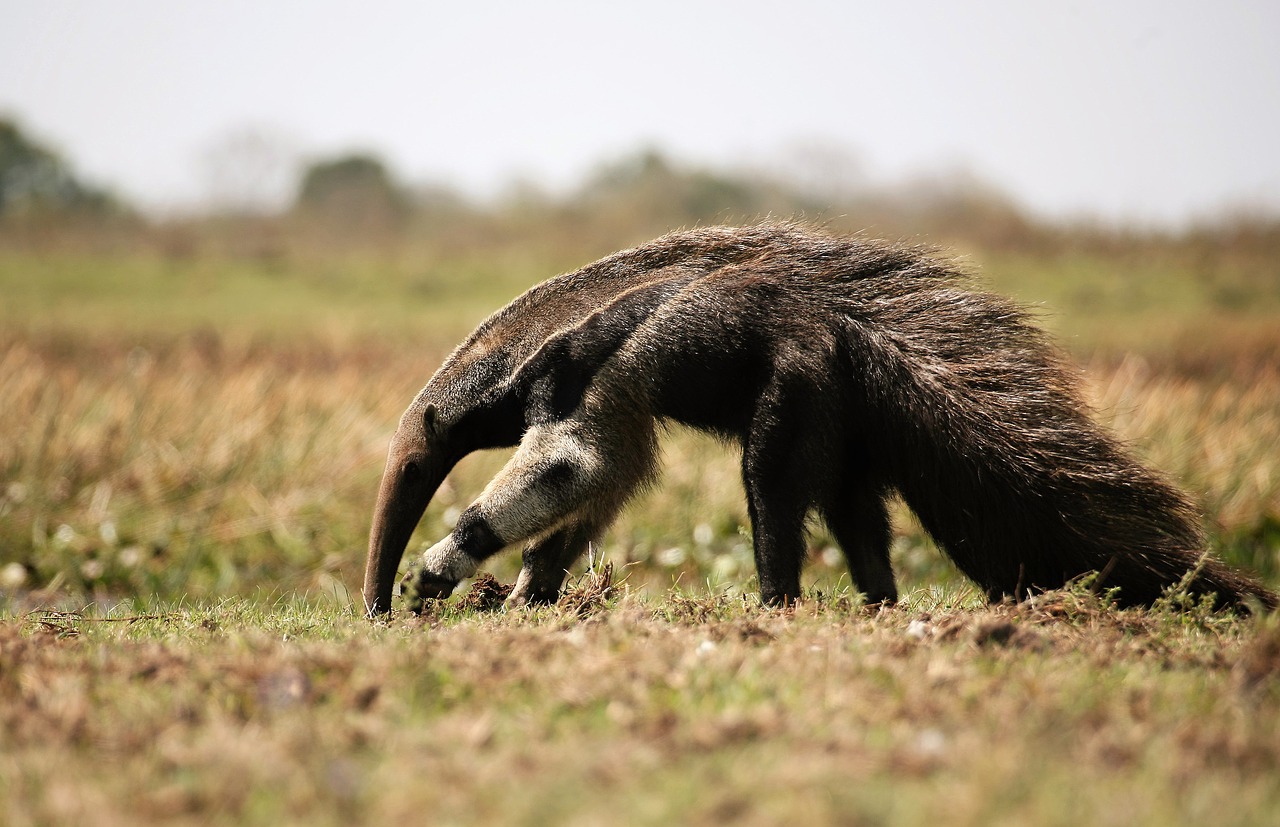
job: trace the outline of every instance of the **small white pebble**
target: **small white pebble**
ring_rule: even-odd
[[[15,562],[10,562],[0,569],[0,586],[10,589],[21,587],[26,581],[28,576],[26,569],[22,564]]]
[[[714,577],[726,580],[732,579],[739,574],[740,566],[739,561],[734,557],[727,555],[717,555],[712,564],[712,572]]]
[[[717,647],[713,641],[704,639],[704,640],[700,642],[695,651],[700,656],[706,655],[714,651]]]
[[[117,561],[123,568],[134,568],[142,562],[144,554],[143,549],[137,545],[131,545],[121,548],[117,556]]]
[[[919,754],[930,757],[939,757],[946,751],[947,742],[945,734],[938,729],[930,728],[921,731],[917,734],[914,745],[915,749]]]
[[[928,637],[931,632],[931,627],[924,621],[918,619],[910,621],[906,629],[907,636],[920,640]]]
[[[672,547],[658,551],[655,555],[655,558],[658,563],[663,566],[673,567],[682,564],[685,560],[687,555],[683,548],[677,547]]]

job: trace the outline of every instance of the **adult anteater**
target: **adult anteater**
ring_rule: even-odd
[[[1250,597],[1275,607],[1274,594],[1203,555],[1203,536],[1188,499],[1093,422],[1059,354],[1019,307],[1001,297],[973,290],[956,268],[917,249],[857,238],[839,238],[789,224],[679,231],[538,285],[489,318],[448,358],[404,413],[391,445],[375,509],[364,588],[369,613],[388,611],[398,563],[425,507],[453,465],[472,450],[519,444],[517,452],[445,539],[430,548],[411,577],[418,596],[443,597],[503,546],[524,542],[523,566],[508,604],[555,600],[567,570],[635,492],[655,478],[656,427],[669,420],[739,441],[762,599],[771,606],[799,598],[806,514],[819,510],[845,554],[853,579],[871,602],[896,600],[885,499],[897,491],[959,568],[995,599],[1059,586],[1092,570],[1127,604],[1147,604],[1192,571],[1191,592],[1216,594],[1220,605],[1241,605]]]

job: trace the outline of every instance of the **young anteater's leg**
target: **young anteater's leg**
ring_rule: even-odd
[[[897,602],[897,592],[890,560],[890,524],[882,493],[864,484],[848,484],[840,487],[821,507],[828,527],[843,551],[855,585],[864,593],[868,604],[891,604]]]

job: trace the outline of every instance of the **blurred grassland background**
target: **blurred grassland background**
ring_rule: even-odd
[[[1173,232],[1044,222],[977,180],[947,177],[896,187],[831,191],[765,172],[690,167],[648,148],[593,169],[576,188],[554,195],[523,186],[482,202],[448,190],[399,183],[377,157],[356,154],[320,159],[307,168],[290,207],[268,212],[229,206],[182,218],[149,218],[75,180],[66,161],[24,139],[18,124],[8,123],[10,169],[36,156],[42,171],[0,198],[0,596],[9,607],[130,601],[140,607],[173,601],[292,595],[346,604],[359,591],[370,515],[388,440],[400,413],[453,346],[485,316],[542,279],[678,227],[782,218],[934,246],[972,271],[979,284],[1027,302],[1075,360],[1100,418],[1191,493],[1202,506],[1215,551],[1277,583],[1280,564],[1280,220],[1247,215],[1225,216]],[[664,480],[630,507],[597,549],[638,586],[751,590],[750,540],[734,450],[678,429],[667,438]],[[409,549],[438,538],[505,458],[495,451],[465,459],[432,505]],[[898,512],[894,558],[906,588],[960,582],[904,510]],[[848,583],[828,537],[815,525],[809,576],[814,585]],[[519,555],[509,552],[491,563],[499,577],[512,577]]]

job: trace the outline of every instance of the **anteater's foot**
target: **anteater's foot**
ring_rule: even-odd
[[[896,606],[898,602],[898,596],[896,588],[886,591],[880,590],[864,592],[864,608],[874,612],[883,609],[890,609]]]
[[[507,611],[527,606],[531,607],[553,605],[559,600],[560,594],[556,592],[541,592],[518,595],[513,592],[504,603],[504,607]]]
[[[423,569],[411,569],[401,581],[401,595],[407,610],[420,614],[428,601],[448,598],[456,586],[457,582],[433,574]]]
[[[550,605],[556,603],[560,596],[560,582],[563,578],[553,582],[546,578],[538,578],[527,565],[521,570],[509,595],[505,601],[504,608],[510,610],[528,606]]]
[[[775,609],[793,609],[800,601],[800,596],[797,594],[793,594],[778,592],[762,592],[761,597],[761,602],[766,608]]]
[[[897,598],[873,600],[868,598],[861,608],[861,613],[869,615],[875,615],[895,609],[898,604]]]

